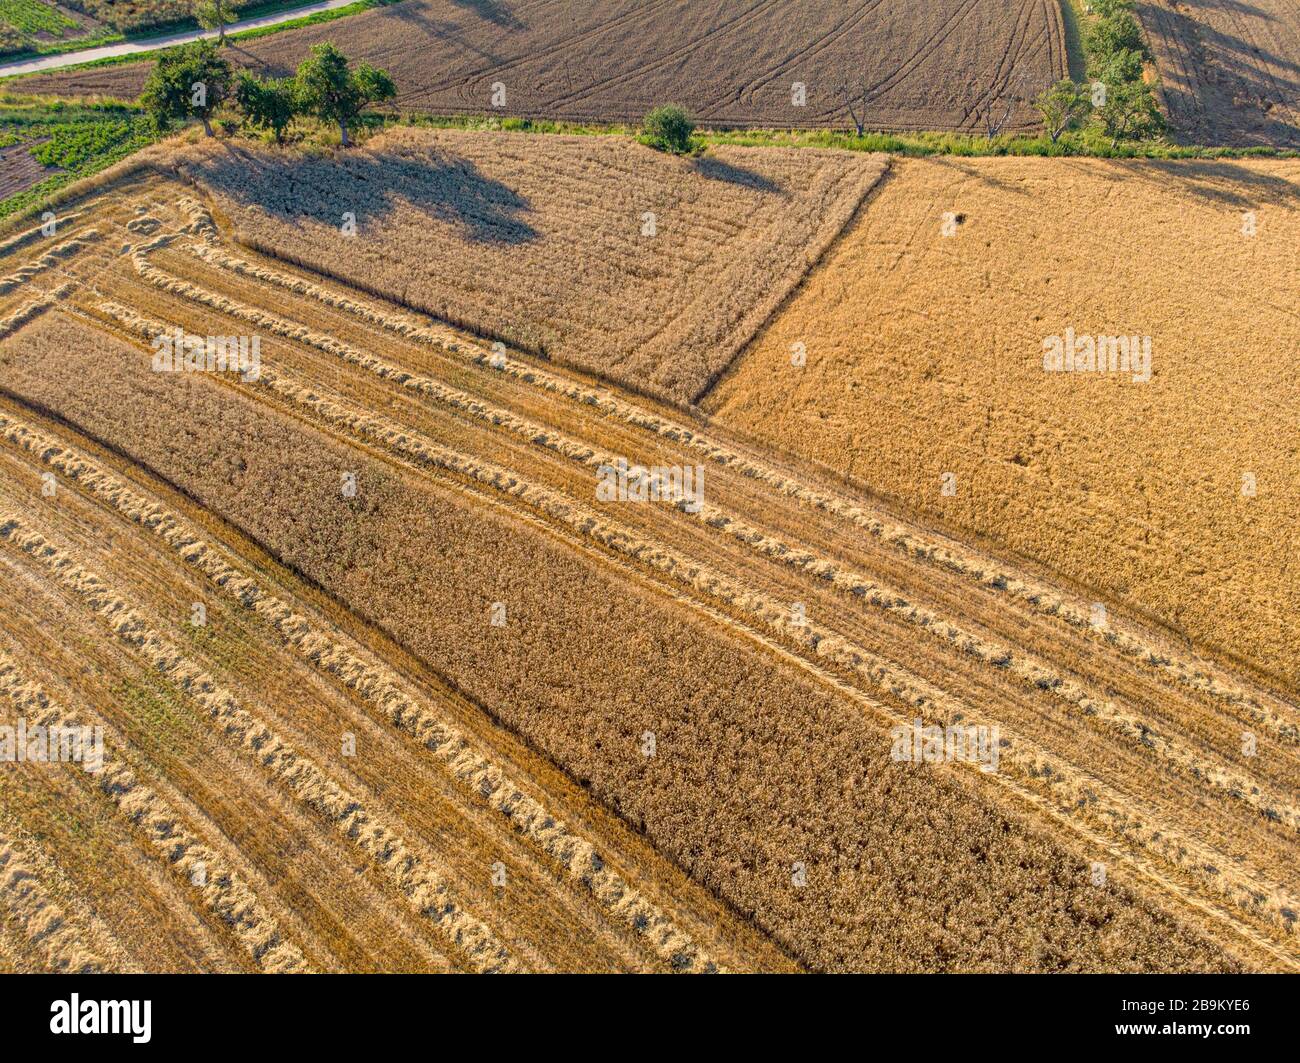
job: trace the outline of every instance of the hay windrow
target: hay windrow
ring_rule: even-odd
[[[0,539],[36,560],[60,582],[84,600],[117,637],[141,655],[160,674],[186,695],[236,744],[278,782],[321,815],[391,877],[416,912],[431,920],[441,933],[459,949],[473,968],[483,972],[514,972],[522,969],[486,926],[460,906],[440,874],[361,803],[243,707],[231,693],[191,661],[128,602],[63,549],[55,545],[14,513],[0,518]]]
[[[6,415],[0,413],[0,431],[5,438],[92,493],[166,542],[183,559],[247,608],[260,614],[295,649],[315,666],[357,692],[394,724],[417,739],[468,792],[484,800],[614,913],[653,944],[655,951],[678,970],[718,971],[723,969],[650,900],[628,885],[587,840],[575,834],[480,751],[459,729],[440,718],[406,688],[400,677],[359,646],[348,645],[260,585],[214,544],[203,539],[187,521],[135,492],[81,456]],[[0,655],[0,682],[4,677],[4,659]]]
[[[49,969],[56,972],[81,973],[100,973],[111,969],[111,963],[87,943],[86,929],[71,917],[50,897],[29,857],[15,839],[0,826],[0,916],[5,916],[29,954],[42,956]]]
[[[996,722],[981,708],[955,697],[893,662],[870,652],[811,620],[795,622],[786,603],[747,588],[663,543],[642,538],[600,514],[507,469],[440,446],[416,432],[334,400],[264,367],[258,383],[360,437],[372,439],[420,466],[450,472],[496,491],[614,552],[671,578],[693,595],[707,597],[744,616],[761,629],[840,670],[857,675],[876,694],[894,696],[925,722],[945,727],[961,721],[989,728]],[[1100,780],[1020,735],[1003,738],[1003,770],[997,781],[1022,788],[1069,818],[1110,831],[1140,854],[1145,850],[1207,886],[1233,906],[1264,919],[1286,935],[1293,926],[1283,913],[1296,910],[1300,902],[1281,885],[1234,872],[1204,872],[1215,865],[1215,854],[1192,837],[1164,825],[1152,826],[1150,814],[1135,809],[1131,798],[1113,792]],[[124,315],[133,328],[145,336],[156,334],[159,324]],[[1273,811],[1293,827],[1300,817],[1292,806],[1282,804]],[[1209,776],[1227,792],[1238,783],[1229,775]],[[1199,767],[1200,761],[1190,752],[1165,750]],[[1271,807],[1277,795],[1261,794],[1260,808]],[[1135,720],[1127,723],[1140,736],[1146,733]],[[894,713],[893,723],[904,724],[908,717]],[[166,274],[159,270],[156,279],[167,282]],[[184,282],[169,280],[173,289]]]
[[[1206,782],[1261,810],[1271,809],[1290,825],[1300,824],[1300,815],[1285,799],[1262,790],[1249,779],[1159,734],[1147,718],[1080,685],[1045,660],[977,635],[858,571],[771,537],[760,528],[710,504],[702,502],[694,516],[703,523],[728,534],[747,548],[830,584],[871,607],[891,611],[925,634],[957,645],[963,653],[991,662],[1033,688],[1047,690],[1086,717],[1102,719],[1119,733],[1167,757]],[[403,369],[328,337],[211,293],[149,265],[142,255],[134,258],[137,271],[155,285],[319,349],[402,387],[506,430],[529,443],[553,451],[590,469],[614,466],[618,457],[445,385],[435,379]],[[160,333],[161,323],[147,321],[115,304],[101,304],[101,309],[145,338]],[[1296,727],[1269,716],[1260,720],[1287,740],[1299,737]],[[210,248],[194,248],[196,254],[208,261],[222,261]]]
[[[95,778],[100,790],[149,841],[169,866],[228,926],[262,970],[278,973],[298,973],[308,970],[300,950],[282,937],[279,929],[246,884],[221,855],[201,841],[185,825],[182,817],[120,761],[109,759]],[[85,719],[67,712],[25,675],[12,657],[0,650],[0,696],[7,698],[30,726],[81,728],[87,726]]]
[[[620,342],[593,307],[685,354],[674,370],[707,386],[715,374],[689,348],[725,349],[727,330],[759,328],[758,340],[717,386],[723,394],[873,218],[890,180],[847,229],[812,200],[847,207],[868,171],[772,161],[764,182],[726,156],[652,161],[643,183],[621,171],[618,141],[394,134],[344,158],[343,202],[313,178],[302,201],[279,207],[256,189],[337,161],[255,150],[237,158],[170,146],[124,183],[121,198],[77,203],[116,254],[74,254],[57,268],[66,284],[42,313],[14,302],[0,360],[0,453],[6,588],[20,588],[5,646],[39,661],[42,629],[66,628],[100,668],[45,685],[72,706],[91,706],[128,677],[149,675],[162,700],[96,708],[144,746],[125,760],[138,775],[159,764],[157,793],[195,818],[192,833],[232,860],[317,967],[492,966],[494,954],[531,969],[782,970],[783,958],[827,970],[1274,970],[1300,966],[1295,936],[1300,712],[1229,662],[1209,666],[1134,610],[1097,624],[1086,588],[911,516],[752,432],[570,373],[545,332]],[[251,955],[153,858],[134,887],[160,916],[171,897],[177,947],[190,934],[214,966],[250,966]],[[261,373],[151,371],[150,342],[179,334],[252,333],[262,340]],[[701,504],[618,505],[594,487],[603,469],[624,459],[707,471]],[[994,732],[996,764],[901,764],[890,731],[913,724]],[[436,871],[504,953],[441,928],[410,900],[421,884],[386,862],[394,854]],[[770,218],[740,231],[695,192],[736,209],[809,194],[784,220],[803,257],[763,258]],[[770,308],[710,258],[721,245],[781,288],[788,269],[803,286],[762,326]],[[116,856],[159,852],[80,776],[73,797],[83,818],[99,806]],[[356,283],[332,279],[279,245],[302,217],[321,250],[332,240]],[[226,221],[248,225],[240,197],[279,216],[265,254],[231,249]],[[660,189],[654,237],[622,230],[627,198]],[[187,771],[204,747],[260,801]],[[248,190],[196,174],[225,164],[267,168]],[[625,313],[620,301],[662,282],[677,302]],[[310,845],[311,874],[282,862],[288,825]],[[546,145],[546,187],[512,149]],[[448,300],[437,317],[405,290],[413,283]],[[359,801],[367,818],[354,838],[337,802]],[[914,224],[892,255],[919,254],[927,229]],[[341,927],[327,910],[374,909],[363,926]],[[362,740],[362,758],[338,763],[337,733]],[[182,620],[196,598],[213,611],[210,630]],[[667,396],[650,355],[636,385]],[[525,269],[517,278],[491,271],[505,247]],[[366,236],[418,232],[428,240],[372,246]],[[446,194],[412,201],[390,177]],[[82,861],[72,891],[101,900]],[[696,228],[658,247],[684,209]],[[39,820],[36,789],[16,804],[21,819]],[[409,961],[388,943],[394,930],[422,953]],[[615,259],[564,277],[597,249]],[[27,243],[8,270],[23,269],[43,248]],[[815,335],[808,349],[808,373],[828,355]],[[594,217],[611,224],[593,237],[571,223]],[[360,223],[350,237],[331,220],[341,210]],[[24,708],[42,714],[26,680]]]
[[[1300,740],[1300,717],[1293,706],[1247,692],[1212,663],[1183,655],[1170,643],[1154,643],[1149,636],[1130,631],[1118,617],[1100,631],[1093,621],[1090,605],[958,542],[864,506],[863,502],[812,484],[716,440],[708,432],[643,408],[612,391],[551,373],[538,366],[489,349],[488,345],[457,331],[340,294],[331,289],[207,245],[188,245],[186,250],[223,269],[305,295],[409,339],[429,343],[481,367],[504,374],[699,453],[707,462],[735,471],[805,505],[837,517],[916,559],[961,575],[992,594],[1008,596],[1037,613],[1056,620],[1195,691],[1247,712],[1254,721],[1290,741]],[[171,288],[190,297],[208,298],[194,288]]]
[[[99,231],[93,227],[87,227],[72,237],[56,245],[47,252],[29,264],[0,279],[0,295],[5,295],[24,285],[33,278],[49,270],[56,268],[65,260],[84,250],[99,239]]]

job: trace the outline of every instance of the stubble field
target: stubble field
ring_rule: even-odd
[[[704,404],[722,422],[830,467],[931,521],[980,537],[1088,587],[1104,606],[1146,615],[1221,658],[1248,666],[1293,691],[1300,688],[1300,583],[1294,515],[1300,508],[1300,394],[1293,368],[1300,335],[1295,296],[1300,263],[1300,168],[1293,162],[1164,164],[1076,160],[945,159],[896,162],[861,217]],[[1069,330],[1079,337],[1118,334],[1150,338],[1150,380],[1135,372],[1045,372],[1044,342]],[[807,347],[807,367],[791,366],[790,349],[797,342]]]
[[[885,169],[885,158],[838,152],[723,148],[703,158],[681,159],[614,137],[571,137],[399,129],[384,132],[355,153],[304,161],[298,153],[219,146],[186,152],[177,164],[184,176],[204,190],[238,242],[373,292],[530,353],[678,401],[689,401],[721,372],[837,235]]]
[[[1196,656],[1177,634],[1117,606],[1099,626],[1078,586],[899,512],[814,460],[810,434],[735,406],[712,418],[598,381],[462,324],[420,314],[405,288],[386,299],[302,267],[292,226],[262,228],[258,250],[237,245],[222,185],[184,185],[212,161],[156,155],[141,160],[71,211],[55,250],[39,239],[10,242],[0,306],[0,559],[5,580],[6,695],[20,712],[107,713],[127,768],[167,810],[121,823],[118,787],[30,765],[5,792],[6,868],[36,867],[39,890],[1,892],[7,963],[69,967],[92,955],[108,966],[385,966],[400,933],[412,966],[481,969],[1222,970],[1295,968],[1300,712],[1255,677]],[[778,370],[786,323],[831,274],[878,283],[865,266],[837,267],[880,215],[890,177],[717,392],[798,393]],[[151,339],[178,327],[200,335],[261,336],[260,374],[153,372]],[[999,767],[898,762],[890,729],[912,721],[997,727]],[[598,472],[624,458],[632,465],[703,468],[700,506],[601,498]],[[853,373],[836,376],[811,331],[806,372],[845,411],[838,443],[872,427],[876,407],[852,407]],[[188,874],[189,835],[231,870],[206,892]],[[171,912],[170,953],[148,953],[136,910]],[[891,444],[904,450],[943,428],[939,412],[925,409]],[[441,266],[422,246],[386,243],[420,277]],[[95,866],[131,867],[118,899],[105,898]],[[55,909],[68,915],[56,958],[37,927]],[[520,269],[491,288],[527,304],[531,273]],[[596,203],[570,221],[579,233],[608,224]],[[605,275],[634,275],[644,259],[632,248]],[[680,244],[655,267],[670,278],[691,245]],[[860,302],[847,280],[832,300],[842,314]],[[430,246],[452,255],[452,231],[431,229]],[[834,326],[824,298],[804,325]],[[190,623],[194,601],[208,603],[207,626]],[[518,195],[527,174],[494,175]],[[357,737],[355,756],[339,755],[343,731]],[[972,198],[964,236],[985,217]],[[462,256],[473,262],[474,234],[462,229]]]

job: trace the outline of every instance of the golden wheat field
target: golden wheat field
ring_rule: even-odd
[[[588,136],[525,138],[512,134],[393,129],[374,138],[356,154],[305,161],[294,153],[217,145],[186,153],[176,168],[205,191],[237,242],[406,305],[532,354],[672,399],[688,400],[720,372],[838,233],[883,171],[883,157],[837,152],[727,148],[690,160],[664,155],[622,138]],[[358,238],[341,245],[339,232],[349,224]]]
[[[1092,589],[1099,603],[1165,624],[1205,652],[1252,668],[1293,693],[1300,687],[1300,573],[1295,566],[1300,489],[1300,384],[1294,370],[1300,339],[1300,166],[1293,161],[1138,163],[1086,160],[939,159],[898,161],[860,220],[705,402],[718,420],[833,468],[928,520],[978,536]],[[1124,372],[1044,372],[1044,356],[1069,328],[1077,337],[1123,335],[1149,342],[1149,363]],[[791,365],[792,345],[806,347],[806,367]]]
[[[667,159],[624,139],[403,132],[349,154],[312,156],[169,144],[65,196],[54,236],[29,227],[0,244],[0,725],[103,727],[103,766],[6,763],[0,793],[0,965],[9,970],[520,971],[1285,971],[1300,967],[1300,709],[1277,676],[1285,613],[1289,438],[1259,429],[1252,405],[1289,402],[1278,361],[1296,321],[1278,265],[1296,261],[1293,164],[1179,170],[1190,187],[1113,165],[1054,162],[1055,210],[1035,213],[1019,185],[1040,178],[1026,162],[915,162],[807,151],[715,149],[697,160]],[[1156,336],[1148,391],[1110,380],[1044,380],[992,351],[1102,321]],[[1173,349],[1175,324],[1204,341],[1218,304],[1185,271],[1216,248],[1238,284],[1256,283],[1249,335],[1225,320],[1222,344]],[[979,735],[979,757],[910,758],[935,732]],[[1258,476],[1246,514],[1211,495],[1239,460]],[[1141,319],[1107,296],[1119,269],[1168,317]],[[1201,212],[1186,247],[1156,240],[1177,210]],[[1124,494],[1161,444],[1177,459]],[[1255,210],[1256,237],[1207,231]],[[955,471],[955,497],[908,493]],[[1191,571],[1213,546],[1214,594]],[[1061,237],[1063,216],[1096,235],[1078,246]],[[197,338],[232,337],[220,364]],[[962,215],[952,238],[938,235],[945,211]]]

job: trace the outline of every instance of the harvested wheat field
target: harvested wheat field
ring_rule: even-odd
[[[671,99],[713,126],[843,126],[849,119],[842,84],[868,90],[871,128],[980,130],[983,110],[1009,96],[1017,98],[1007,129],[1033,129],[1038,120],[1025,100],[1066,74],[1065,26],[1056,0],[930,0],[922,6],[902,0],[711,0],[568,0],[564,3],[412,0],[347,19],[348,53],[386,68],[402,88],[396,103],[403,109],[438,114],[504,114],[589,121],[639,120],[648,110]],[[25,92],[133,98],[145,82],[147,62],[28,77],[18,83]],[[321,24],[240,43],[231,60],[266,73],[290,73],[315,43],[335,38],[337,28]],[[505,89],[504,103],[493,104],[497,84]],[[800,104],[794,105],[796,83],[805,86]]]
[[[307,161],[296,153],[218,146],[188,152],[175,163],[185,178],[202,188],[239,243],[347,282],[530,353],[681,402],[704,388],[734,357],[840,231],[884,170],[884,157],[825,151],[723,148],[695,160],[671,157],[621,138],[398,130],[383,133],[357,152]],[[340,232],[350,220],[357,233],[344,244]]]
[[[861,219],[705,403],[722,423],[780,444],[876,490],[922,518],[979,537],[1068,577],[1106,607],[1163,623],[1201,651],[1254,669],[1293,692],[1300,688],[1300,575],[1295,566],[1300,488],[1300,386],[1293,367],[1300,344],[1300,166],[1293,162],[1175,164],[983,159],[897,162]],[[1069,328],[1078,338],[1121,334],[1149,342],[1149,367],[1125,372],[1044,372],[1044,355]],[[791,366],[791,346],[805,344],[807,367]]]
[[[1252,2],[1187,3],[1182,0],[1154,0],[1136,8],[1155,56],[1163,98],[1172,123],[1184,139],[1195,143],[1239,146],[1266,145],[1300,149],[1300,21],[1295,3],[1288,0],[1256,0]]]
[[[636,307],[710,263],[688,239],[649,254],[630,236],[607,241],[618,193],[585,198],[561,224],[538,188],[502,138],[390,140],[407,188],[445,188],[447,165],[500,183],[495,196],[444,196],[472,210],[415,220],[390,192],[356,207],[358,231],[326,262],[325,221],[291,224],[242,206],[213,151],[180,148],[143,155],[64,204],[57,246],[34,234],[8,240],[0,311],[0,688],[9,717],[102,721],[106,767],[8,765],[0,795],[0,866],[33,871],[0,879],[1,953],[23,969],[347,970],[1279,971],[1298,967],[1300,711],[1247,668],[1212,662],[1117,599],[1105,625],[1092,624],[1091,594],[1002,548],[991,554],[946,511],[904,517],[809,447],[809,435],[727,397],[802,386],[774,363],[786,323],[864,239],[895,186],[931,172],[898,162],[844,234],[806,226],[831,248],[717,391],[722,413],[707,419],[684,401],[706,387],[715,363],[638,362],[646,396],[594,377],[618,375],[617,343],[641,355]],[[761,212],[829,174],[870,183],[883,164],[714,153],[699,164],[761,174],[777,188],[710,180],[671,161],[637,166],[637,178],[690,206],[691,228],[747,248],[711,204]],[[916,722],[993,734],[989,761],[907,762],[893,730]],[[258,337],[259,360],[208,372],[170,372],[159,337]],[[473,289],[456,285],[496,253],[478,223],[511,194],[530,200],[515,268]],[[301,203],[322,197],[319,159],[248,158],[250,188],[267,165]],[[546,157],[556,186],[640,150],[618,140],[585,156],[560,139]],[[709,298],[652,303],[684,338],[731,319]],[[547,277],[566,261],[629,333],[605,338],[576,311],[575,280]],[[510,311],[555,327],[549,359],[484,322]],[[637,504],[648,468],[689,470],[695,489]],[[829,399],[853,393],[851,372],[833,381],[812,337],[804,370]],[[850,422],[863,432],[908,382],[902,373]],[[375,151],[338,158],[350,170],[381,186]],[[942,409],[909,427],[906,443],[941,437]],[[548,315],[530,309],[546,282],[559,294]],[[1258,501],[1268,502],[1272,470],[1260,460]],[[883,283],[862,260],[852,272],[867,286]],[[973,200],[960,239],[982,224]],[[631,467],[612,495],[607,472]]]

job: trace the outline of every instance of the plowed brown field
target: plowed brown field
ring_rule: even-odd
[[[1182,138],[1195,143],[1238,146],[1265,145],[1300,148],[1300,9],[1293,0],[1255,0],[1251,4],[1227,0],[1212,3],[1177,0],[1154,0],[1138,5],[1138,12],[1151,44],[1161,80],[1161,91],[1173,125]]]
[[[68,765],[8,765],[0,793],[0,867],[35,867],[26,892],[0,887],[0,957],[38,968],[373,969],[1283,970],[1298,966],[1300,711],[1247,675],[1199,659],[1175,638],[1117,608],[1103,627],[1090,624],[1089,598],[1027,567],[893,514],[819,465],[558,366],[291,263],[286,225],[255,250],[234,244],[221,195],[205,201],[157,155],[121,172],[107,191],[70,205],[57,256],[39,239],[11,242],[5,269],[24,280],[0,295],[0,703],[9,717],[103,720],[109,765],[99,777]],[[997,727],[1000,765],[899,763],[890,728],[916,720]],[[178,327],[199,334],[260,337],[260,374],[153,372],[153,338]],[[597,472],[620,458],[647,466],[704,467],[700,506],[602,500]],[[806,291],[855,244],[857,228],[835,248]],[[768,332],[734,378],[762,366]],[[38,929],[53,912],[69,913],[57,938]]]
[[[847,82],[869,91],[872,128],[982,130],[980,109],[1006,92],[1025,100],[1066,73],[1064,28],[1057,0],[931,0],[921,7],[905,0],[725,0],[569,0],[563,4],[520,0],[489,4],[439,0],[410,1],[348,18],[345,37],[331,24],[287,31],[232,47],[232,58],[254,68],[289,72],[317,41],[345,39],[347,53],[389,69],[400,89],[399,107],[440,114],[493,113],[494,84],[505,86],[504,114],[600,121],[639,120],[649,109],[667,102],[681,103],[707,124],[792,127],[843,126],[849,121],[840,86]],[[150,64],[140,62],[22,79],[22,92],[136,96]],[[1007,127],[1033,128],[1037,116],[1022,102]],[[795,83],[805,85],[805,103],[793,106]]]
[[[53,171],[45,168],[31,153],[31,145],[26,143],[0,148],[0,199],[16,194],[36,183]]]

